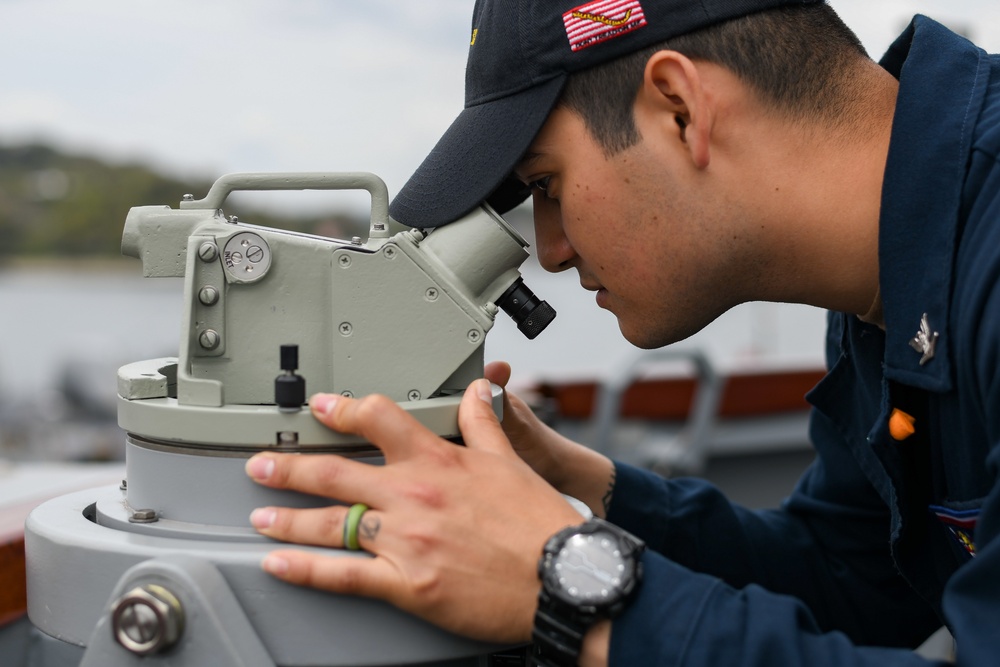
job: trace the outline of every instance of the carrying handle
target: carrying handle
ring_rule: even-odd
[[[205,197],[200,200],[185,200],[180,202],[180,209],[220,209],[231,192],[238,191],[300,190],[367,190],[371,196],[370,238],[389,238],[388,191],[383,180],[375,174],[364,172],[286,172],[266,173],[233,173],[225,175],[216,180]]]

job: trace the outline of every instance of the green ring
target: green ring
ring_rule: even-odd
[[[362,503],[356,503],[349,508],[345,521],[343,535],[344,548],[349,550],[356,551],[361,549],[358,539],[358,530],[362,516],[365,512],[369,510],[368,506]]]

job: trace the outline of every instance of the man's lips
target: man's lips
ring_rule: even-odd
[[[607,308],[608,291],[603,286],[598,283],[584,280],[581,280],[581,286],[586,290],[596,292],[596,303],[601,308]]]
[[[608,291],[599,283],[585,279],[581,279],[580,283],[583,288],[588,291],[596,292],[596,303],[601,308],[607,308]]]

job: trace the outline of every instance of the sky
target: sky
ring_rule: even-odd
[[[166,0],[0,0],[0,145],[36,140],[118,161],[142,161],[172,174],[212,178],[233,171],[370,171],[385,179],[391,196],[397,192],[461,109],[473,0]],[[965,32],[987,49],[1000,52],[1000,3],[994,0],[832,0],[832,5],[861,38],[871,54],[879,56],[915,13],[925,13]],[[367,197],[340,194],[334,204],[352,208],[367,207]],[[329,199],[277,200],[277,206],[326,206]]]

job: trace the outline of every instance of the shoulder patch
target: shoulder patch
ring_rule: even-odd
[[[979,509],[957,510],[937,505],[932,505],[928,508],[948,530],[957,544],[972,557],[976,556],[975,529],[980,511]]]

